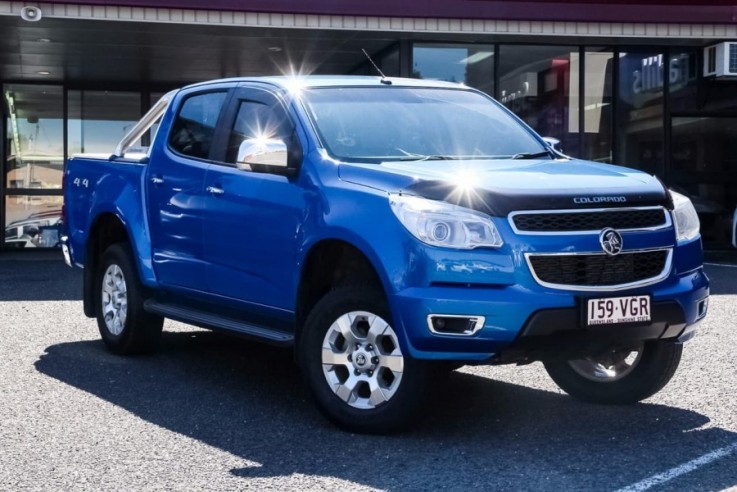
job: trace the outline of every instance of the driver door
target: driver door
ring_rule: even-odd
[[[226,120],[230,130],[224,138],[223,153],[208,169],[205,181],[206,203],[204,210],[204,251],[207,268],[208,290],[215,294],[246,303],[260,310],[264,309],[288,315],[293,309],[298,246],[301,227],[306,215],[305,194],[300,182],[300,176],[288,177],[267,166],[244,166],[236,163],[240,146],[244,140],[272,138],[298,144],[294,124],[278,97],[267,91],[254,88],[241,88],[232,99]]]

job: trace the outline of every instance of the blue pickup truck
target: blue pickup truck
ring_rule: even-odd
[[[541,360],[552,379],[570,395],[587,401],[616,404],[637,402],[654,394],[668,382],[679,364],[683,346],[707,311],[709,287],[703,270],[698,218],[689,199],[666,188],[656,177],[631,169],[573,159],[563,154],[489,96],[458,84],[378,77],[274,77],[218,80],[167,93],[109,155],[77,155],[66,164],[63,250],[68,263],[84,269],[83,313],[96,320],[107,348],[122,355],[155,349],[166,317],[291,348],[320,410],[338,426],[356,432],[386,433],[402,429],[416,417],[444,374],[464,364],[524,364]]]

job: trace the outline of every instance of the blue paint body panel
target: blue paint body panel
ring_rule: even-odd
[[[65,231],[74,264],[86,265],[91,229],[101,217],[116,216],[124,226],[136,254],[141,281],[155,292],[165,292],[170,299],[253,313],[255,319],[278,319],[294,330],[299,286],[307,255],[321,241],[338,240],[348,243],[365,255],[381,281],[403,349],[417,359],[486,360],[513,344],[533,314],[544,309],[575,309],[584,298],[649,294],[654,302],[674,301],[682,308],[688,331],[704,313],[697,313],[698,303],[708,296],[708,280],[702,270],[700,237],[678,244],[673,225],[657,230],[622,231],[624,251],[672,248],[672,269],[665,279],[648,286],[618,292],[590,292],[543,287],[533,276],[525,256],[536,253],[601,253],[599,234],[537,235],[515,233],[506,214],[488,215],[505,242],[502,247],[465,250],[429,246],[410,234],[391,211],[389,193],[423,194],[430,184],[469,185],[459,182],[459,171],[473,174],[472,188],[487,192],[490,199],[526,200],[528,209],[548,210],[573,196],[667,196],[659,180],[639,171],[585,161],[560,159],[400,162],[373,164],[338,162],[327,154],[303,105],[290,96],[289,79],[269,78],[256,80],[236,79],[188,87],[174,96],[166,112],[148,158],[137,161],[118,158],[74,157],[65,168]],[[187,158],[170,150],[167,137],[179,108],[186,95],[216,88],[233,91],[245,87],[266,91],[283,100],[296,129],[303,156],[297,176],[245,172],[211,160]],[[471,337],[431,333],[427,320],[429,314],[485,316],[484,327]],[[306,86],[381,86],[377,78],[323,78],[305,79]],[[395,86],[463,89],[453,84],[417,81],[396,81]],[[206,193],[209,186],[224,190],[221,196]]]

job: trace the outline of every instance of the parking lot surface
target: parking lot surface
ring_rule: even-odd
[[[409,433],[388,437],[354,435],[336,429],[317,414],[289,352],[167,321],[160,352],[149,356],[119,357],[105,351],[94,322],[81,313],[81,271],[68,269],[55,255],[0,257],[0,490],[233,490],[378,489],[401,490],[463,489],[518,490],[715,490],[737,487],[737,267],[706,266],[713,285],[710,312],[697,337],[686,345],[681,365],[669,386],[639,405],[618,407],[583,404],[563,394],[546,375],[541,365],[462,368],[437,385],[438,400],[425,411],[426,419]]]

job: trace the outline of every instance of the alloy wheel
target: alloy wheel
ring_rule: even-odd
[[[124,276],[120,267],[115,264],[111,264],[107,268],[103,277],[102,288],[102,306],[106,328],[111,334],[116,336],[121,334],[125,325],[127,314],[127,288]]]
[[[330,326],[323,340],[321,358],[324,375],[333,392],[351,407],[359,409],[373,409],[389,401],[395,394],[401,383],[404,366],[404,357],[400,348],[396,333],[384,319],[370,312],[354,311],[342,315]]]

